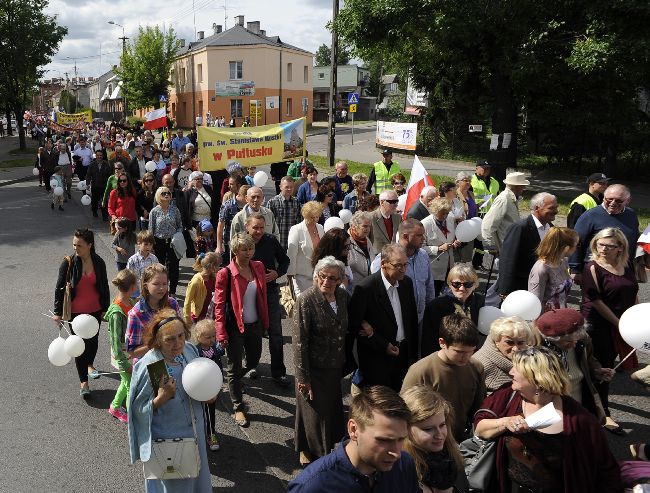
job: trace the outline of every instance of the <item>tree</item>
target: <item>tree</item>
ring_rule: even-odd
[[[158,104],[160,95],[168,96],[171,83],[169,79],[170,71],[177,51],[180,46],[180,42],[176,37],[173,29],[169,29],[165,35],[158,26],[152,27],[148,26],[144,28],[140,27],[139,32],[135,40],[127,45],[125,53],[120,57],[120,67],[115,71],[123,82],[122,89],[130,107],[134,109],[153,107]]]
[[[53,54],[57,52],[59,44],[67,33],[67,28],[57,25],[57,16],[48,16],[44,12],[49,2],[45,0],[0,0],[0,71],[0,90],[6,106],[14,112],[19,133],[20,149],[26,149],[25,135],[23,127],[23,117],[25,109],[31,100],[39,79],[44,73],[41,67],[49,63]]]
[[[316,66],[331,66],[331,48],[325,44],[323,44],[317,49],[315,57],[315,62]],[[348,64],[351,58],[351,54],[349,48],[343,44],[339,42],[339,48],[337,56],[337,65],[344,65]]]
[[[63,90],[60,96],[59,105],[64,108],[65,113],[76,113],[78,108],[77,107],[77,103],[75,95],[67,90]]]

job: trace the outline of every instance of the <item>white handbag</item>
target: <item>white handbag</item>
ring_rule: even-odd
[[[154,479],[163,480],[196,478],[199,474],[201,461],[199,453],[193,408],[190,399],[189,404],[194,437],[190,438],[157,439],[152,441],[152,448],[150,460],[143,463],[144,475],[145,479]]]

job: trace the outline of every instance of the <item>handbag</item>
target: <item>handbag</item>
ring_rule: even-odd
[[[287,279],[287,283],[283,286],[280,287],[280,303],[284,309],[287,315],[290,319],[293,315],[293,311],[295,306],[296,300],[295,294],[293,288],[293,284],[291,279]]]
[[[155,479],[162,480],[195,478],[199,475],[201,461],[199,453],[193,408],[189,399],[189,405],[194,438],[183,438],[161,439],[152,440],[152,447],[150,459],[143,463],[144,475],[145,479]]]
[[[70,280],[70,276],[72,264],[72,260],[70,256],[66,256],[65,259],[68,263],[68,267],[65,281],[63,302],[62,309],[62,319],[68,321],[71,319],[72,290],[72,288]]]
[[[465,463],[465,472],[471,489],[482,491],[487,490],[489,486],[496,468],[496,451],[497,439],[491,440],[482,440],[474,434],[472,437],[463,441],[459,445],[460,451]],[[478,409],[475,414],[483,412],[493,415],[495,419],[500,418],[495,412],[489,409]],[[505,407],[507,408],[516,393],[513,391]]]

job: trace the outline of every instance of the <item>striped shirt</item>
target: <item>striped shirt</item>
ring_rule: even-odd
[[[279,242],[286,251],[288,244],[288,237],[290,228],[302,221],[301,212],[301,207],[297,199],[293,196],[286,200],[280,193],[268,201],[267,206],[273,213],[279,230]]]
[[[145,258],[139,253],[141,252],[137,252],[128,259],[126,268],[132,270],[136,274],[137,280],[137,284],[139,287],[142,275],[145,268],[149,266],[159,262],[156,256],[152,252]]]
[[[155,315],[156,311],[149,307],[145,299],[141,298],[128,313],[128,319],[125,337],[127,347],[127,351],[132,351],[143,344],[143,334],[146,327]],[[178,303],[174,298],[168,296],[168,307],[176,311],[179,318],[183,318],[180,311]]]

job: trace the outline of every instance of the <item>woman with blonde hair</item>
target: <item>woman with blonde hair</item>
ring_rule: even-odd
[[[324,233],[323,226],[318,221],[322,213],[323,205],[314,201],[309,201],[302,206],[301,212],[303,221],[291,227],[288,236],[287,254],[290,260],[290,264],[287,273],[288,278],[291,280],[296,297],[302,292],[310,288],[313,284],[313,268],[311,262],[313,254]]]
[[[169,273],[170,289],[170,294],[175,296],[179,275],[179,260],[172,246],[172,240],[175,234],[183,231],[182,215],[178,207],[171,202],[173,197],[171,189],[161,185],[155,192],[155,202],[158,204],[150,211],[148,228],[154,237],[154,252],[160,263],[166,266]]]
[[[420,486],[424,493],[451,493],[455,491],[466,491],[467,485],[464,469],[464,461],[452,432],[453,426],[453,411],[449,403],[429,385],[416,385],[402,392],[401,396],[411,412],[412,419],[409,428],[409,434],[405,442],[404,447],[414,460]]]
[[[617,355],[622,360],[632,349],[621,337],[618,327],[620,316],[629,308],[638,302],[638,285],[634,271],[628,263],[629,255],[628,240],[619,228],[606,228],[596,233],[590,243],[592,260],[585,265],[582,280],[582,301],[581,312],[590,326],[589,334],[592,340],[594,356],[604,368],[613,368]],[[608,404],[609,381],[595,383],[607,416],[606,429],[616,434],[624,434],[623,430],[611,419]],[[622,363],[623,370],[631,370],[638,367],[638,360],[635,354]]]
[[[489,490],[503,493],[520,492],[622,492],[620,469],[608,446],[607,440],[597,419],[577,402],[568,395],[570,386],[568,373],[552,350],[544,347],[532,347],[518,352],[513,355],[512,384],[506,384],[486,398],[474,417],[475,435],[484,440],[496,440],[496,476]],[[525,419],[550,403],[560,418],[558,422],[539,429],[531,429]]]
[[[422,248],[427,252],[429,256],[431,269],[434,277],[436,289],[436,295],[440,294],[445,282],[448,273],[454,262],[453,249],[460,246],[461,243],[455,239],[455,219],[450,213],[452,209],[452,204],[449,199],[441,197],[437,197],[430,203],[429,207],[430,215],[422,220],[422,224],[425,230],[426,241]]]
[[[511,382],[510,372],[512,368],[512,359],[515,353],[537,343],[538,334],[531,324],[517,316],[497,318],[491,325],[489,335],[482,347],[474,354],[475,358],[484,365],[486,388],[490,394],[505,384]]]
[[[538,259],[531,269],[528,281],[528,290],[537,296],[542,304],[543,312],[553,309],[566,308],[567,304],[566,299],[572,286],[567,259],[576,249],[579,239],[578,234],[572,229],[564,227],[552,227],[540,243],[536,251]]]

